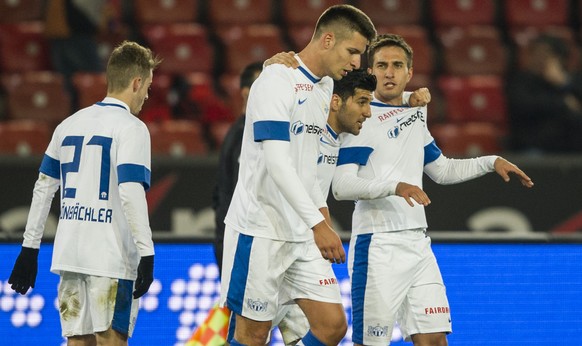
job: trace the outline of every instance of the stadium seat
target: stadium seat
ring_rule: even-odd
[[[547,34],[562,39],[569,49],[569,53],[568,68],[573,71],[579,70],[582,64],[582,53],[580,47],[577,43],[574,31],[569,26],[555,26],[541,27],[530,26],[510,29],[509,35],[517,49],[516,55],[518,67],[522,68],[526,66],[528,55],[528,46],[530,42],[541,34]]]
[[[155,70],[153,77],[152,83],[148,92],[148,98],[144,103],[139,117],[145,122],[156,121],[163,121],[171,119],[172,115],[172,108],[177,101],[175,96],[172,91],[173,77],[168,74],[156,71]]]
[[[421,0],[395,0],[391,1],[379,0],[358,0],[354,5],[367,14],[375,25],[379,26],[388,25],[413,25],[421,23],[422,5]]]
[[[41,155],[45,152],[51,137],[51,128],[45,123],[32,120],[14,120],[10,121],[0,122],[0,155],[15,155],[22,156]]]
[[[19,72],[30,71],[51,70],[48,42],[43,35],[43,26],[42,22],[22,22],[10,24],[0,24],[0,71],[5,72]]]
[[[236,115],[240,114],[242,110],[242,104],[243,100],[240,91],[240,73],[232,74],[234,73],[227,73],[220,76],[219,81],[221,87],[224,91],[226,95],[229,107]]]
[[[488,74],[503,75],[507,69],[508,61],[508,50],[501,38],[498,30],[492,26],[469,26],[467,27],[455,27],[439,30],[438,29],[437,36],[442,48],[443,66],[445,74],[460,75],[475,75]]]
[[[165,24],[191,22],[189,23],[196,22],[198,18],[198,0],[174,0],[170,1],[164,0],[134,0],[134,12],[136,21],[139,25],[152,24]]]
[[[441,76],[438,81],[439,88],[442,93],[445,104],[445,113],[446,119],[450,122],[458,122],[458,123],[475,121],[480,122],[488,122],[496,124],[501,127],[507,127],[507,115],[506,100],[504,94],[504,87],[502,77],[496,76],[477,76],[461,77]]]
[[[333,5],[342,4],[346,2],[342,0],[320,0],[316,1],[310,0],[281,0],[280,5],[281,17],[285,24],[294,26],[297,25],[311,25],[312,29],[314,28],[317,21],[324,10]]]
[[[163,73],[178,74],[182,74],[194,72],[201,72],[210,73],[213,68],[213,48],[208,39],[206,28],[201,25],[194,23],[177,23],[179,24],[156,25],[146,26],[142,27],[142,32],[154,52],[163,58],[163,62],[159,67],[159,71]]]
[[[287,33],[291,41],[292,47],[294,51],[298,52],[304,48],[310,41],[313,35],[314,31],[314,24],[297,24],[295,25],[291,25],[287,26]]]
[[[217,122],[211,124],[209,129],[211,138],[216,148],[220,148],[221,147],[225,137],[229,130],[232,125],[232,122]]]
[[[532,26],[536,26],[559,25],[564,26],[569,24],[568,20],[570,13],[569,0],[551,0],[543,1],[521,0],[506,0],[501,2],[506,21],[507,27]]]
[[[431,126],[431,133],[439,147],[445,156],[462,158],[465,157],[473,157],[491,154],[499,154],[503,149],[503,145],[507,133],[500,129],[493,124],[487,123],[449,124],[438,124]]]
[[[213,0],[208,2],[208,13],[211,24],[215,27],[222,27],[234,25],[265,24],[272,23],[273,11],[271,0],[254,0],[250,1],[230,0]]]
[[[424,74],[429,74],[433,73],[435,67],[434,65],[435,57],[434,48],[425,29],[421,26],[417,25],[401,25],[397,26],[376,26],[378,34],[394,33],[402,36],[413,49],[413,64],[415,73]]]
[[[59,74],[46,71],[44,72],[30,72],[19,74],[2,75],[2,84],[7,94],[8,116],[11,119],[31,119],[41,121],[45,121],[52,125],[55,125],[71,114],[71,106],[70,95],[65,91],[63,77]]]
[[[495,0],[462,1],[456,0],[433,0],[428,3],[430,3],[430,8],[429,12],[432,14],[433,24],[437,27],[465,26],[470,25],[495,25],[495,14],[496,9]]]
[[[42,0],[0,0],[0,23],[1,23],[31,21],[42,20],[44,1]]]
[[[105,73],[83,72],[77,72],[72,77],[72,83],[77,95],[78,108],[84,108],[94,104],[102,100],[106,96],[107,90],[107,85]]]
[[[170,120],[159,123],[148,123],[148,127],[151,135],[152,155],[178,157],[205,155],[208,150],[208,146],[204,140],[204,136],[202,126],[197,122],[189,120]]]
[[[279,52],[286,51],[288,48],[282,39],[280,30],[277,26],[266,24],[261,25],[235,26],[232,27],[219,29],[217,33],[224,46],[225,50],[224,59],[225,59],[224,68],[226,73],[239,73],[249,64],[256,61],[263,61]]]

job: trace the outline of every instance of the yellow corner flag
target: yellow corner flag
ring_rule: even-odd
[[[210,311],[206,319],[197,329],[185,345],[186,346],[221,346],[225,344],[227,335],[231,311],[226,307],[220,308],[217,303]]]

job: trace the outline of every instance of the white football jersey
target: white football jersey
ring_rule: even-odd
[[[308,224],[314,220],[323,220],[322,215],[316,207],[308,208],[308,220],[301,216],[283,195],[266,170],[263,146],[263,141],[270,140],[286,141],[290,142],[291,165],[303,184],[296,189],[303,189],[312,196],[317,185],[317,159],[319,155],[319,139],[326,126],[328,111],[333,89],[333,80],[329,77],[317,78],[300,60],[300,67],[296,69],[288,68],[279,64],[267,65],[252,86],[247,106],[245,128],[243,137],[238,180],[230,207],[225,220],[226,224],[243,234],[287,241],[303,241],[311,239],[313,236]],[[315,205],[315,198],[305,203]]]
[[[427,107],[391,106],[374,99],[371,105],[372,115],[370,119],[366,120],[360,134],[356,136],[348,134],[342,136],[338,165],[353,163],[359,165],[358,176],[367,179],[381,179],[385,181],[401,181],[422,187],[423,166],[437,159],[441,153],[427,127]],[[352,228],[353,234],[395,231],[422,228],[427,228],[424,206],[416,204],[413,208],[409,206],[403,197],[392,195],[383,198],[357,201],[353,215]]]
[[[107,277],[135,280],[140,257],[131,231],[122,207],[118,185],[125,182],[137,182],[143,184],[145,189],[149,188],[151,171],[150,136],[145,124],[129,112],[129,107],[124,103],[116,99],[107,97],[101,102],[81,110],[67,118],[56,128],[41,165],[40,172],[56,179],[60,179],[60,217],[56,233],[51,271],[56,273],[67,271]]]
[[[321,189],[325,199],[327,200],[337,163],[340,146],[339,137],[328,124],[326,127],[320,138],[320,154],[317,162],[318,166],[318,170],[317,173]]]

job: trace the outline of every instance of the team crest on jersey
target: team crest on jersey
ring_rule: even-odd
[[[290,130],[293,134],[297,135],[303,132],[305,127],[304,123],[303,123],[300,121],[296,121],[291,125]]]
[[[367,332],[368,336],[377,337],[383,337],[387,336],[388,332],[388,326],[381,326],[378,324],[375,326],[368,326],[368,328]]]
[[[254,300],[249,298],[248,300],[247,298],[247,307],[252,310],[256,312],[266,312],[268,306],[268,302],[263,302],[257,299],[258,300]]]

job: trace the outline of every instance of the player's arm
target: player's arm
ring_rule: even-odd
[[[529,177],[515,165],[501,157],[493,155],[467,159],[452,159],[445,156],[441,153],[437,158],[425,165],[424,171],[435,183],[446,185],[459,183],[477,178],[495,170],[506,182],[509,181],[509,174],[513,174],[517,175],[523,185],[527,187],[533,187],[533,182]],[[436,148],[440,152],[434,141],[428,145]]]
[[[60,186],[60,162],[45,154],[40,169],[39,176],[35,184],[33,192],[33,196],[26,224],[22,246],[20,253],[15,263],[8,281],[12,289],[21,294],[26,294],[29,288],[35,286],[38,264],[38,255],[42,237],[54,195]],[[48,149],[50,150],[52,142]]]
[[[149,188],[151,173],[150,169],[151,153],[150,135],[145,124],[140,123],[124,130],[123,135],[119,137],[118,156],[118,186],[122,207],[140,257],[133,296],[137,299],[147,292],[153,280],[154,256],[154,248],[151,229],[149,223],[147,203],[145,192]]]
[[[426,206],[431,203],[428,195],[418,186],[407,183],[376,178],[377,179],[368,179],[359,177],[358,172],[359,166],[355,163],[339,165],[336,169],[332,185],[332,190],[334,197],[338,200],[369,200],[387,197],[387,196],[396,195],[405,199],[410,206],[414,206],[413,200],[422,205]]]
[[[286,200],[300,216],[307,225],[313,230],[315,242],[324,258],[337,263],[341,263],[345,262],[345,253],[340,238],[325,220],[323,215],[302,183],[295,169],[292,164],[290,152],[290,143],[286,141],[274,140],[263,141],[263,148],[265,155],[265,162],[268,173]]]

